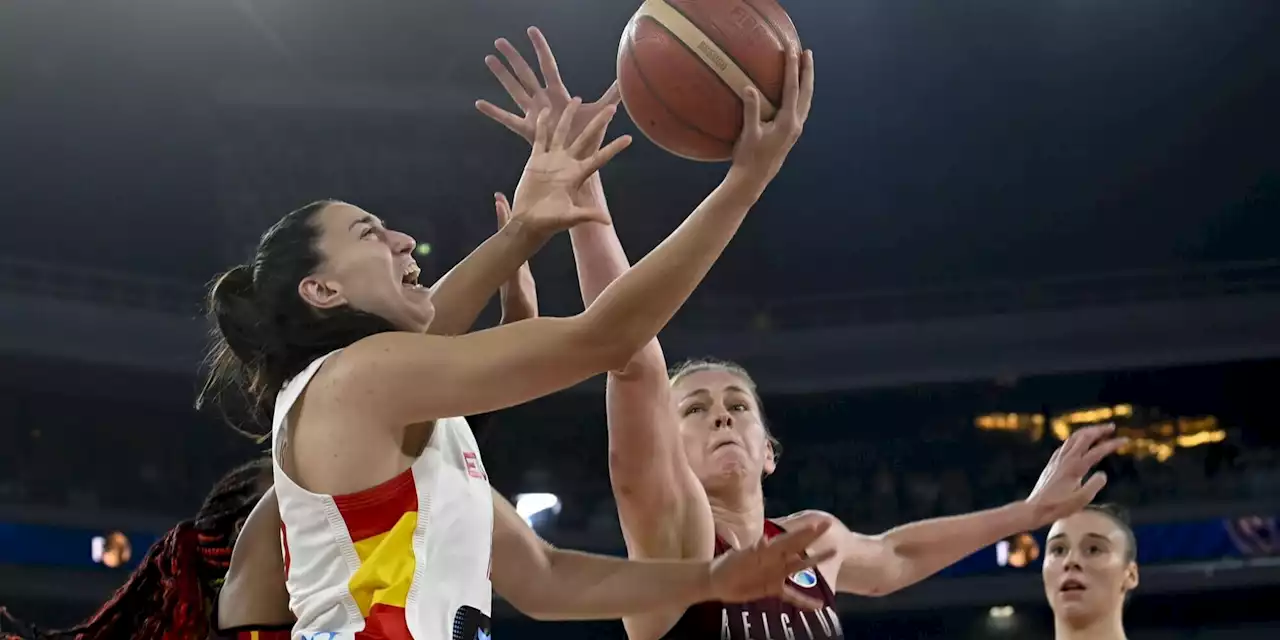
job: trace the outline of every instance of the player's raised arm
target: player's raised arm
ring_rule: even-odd
[[[829,553],[809,555],[805,550],[826,531],[826,526],[801,527],[781,537],[712,560],[696,561],[639,561],[558,549],[541,540],[503,497],[495,492],[494,497],[493,583],[495,591],[523,613],[539,620],[574,620],[611,619],[713,599],[729,602],[747,601],[768,596],[780,597],[800,606],[814,608],[820,605],[787,585],[788,576],[831,558]]]
[[[831,529],[841,561],[836,587],[838,591],[873,596],[886,595],[920,581],[986,547],[1012,535],[1034,530],[1079,511],[1092,501],[1106,483],[1105,473],[1090,474],[1096,464],[1125,444],[1125,438],[1113,438],[1114,426],[1107,425],[1087,428],[1076,432],[1053,454],[1028,498],[1004,506],[977,512],[922,521],[899,526],[876,536],[867,536],[851,532],[838,523]]]
[[[635,353],[623,368],[609,372],[606,396],[609,432],[611,485],[618,500],[628,547],[634,557],[666,558],[682,556],[681,532],[686,528],[674,514],[686,513],[680,506],[687,499],[706,500],[684,459],[672,410],[665,361],[656,337]],[[561,111],[572,100],[562,80],[554,54],[540,30],[532,27],[529,32],[543,81],[516,48],[503,38],[495,44],[510,68],[493,56],[486,57],[486,63],[520,110],[542,106]],[[581,224],[570,230],[583,304],[590,306],[605,288],[631,267],[613,226],[601,224]],[[511,113],[482,100],[477,105],[483,113],[526,138],[528,117]],[[599,174],[587,180],[574,198],[585,206],[608,208]],[[582,109],[607,109],[619,99],[616,82],[598,101]]]

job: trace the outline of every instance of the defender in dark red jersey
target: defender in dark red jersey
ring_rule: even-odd
[[[765,519],[762,480],[775,470],[777,448],[764,419],[754,383],[743,368],[728,362],[702,361],[681,366],[669,380],[662,351],[654,339],[623,368],[609,375],[607,395],[611,476],[627,547],[632,558],[707,559],[732,548],[766,543],[779,530],[825,523],[831,527],[809,551],[834,554],[814,571],[794,574],[790,599],[803,605],[797,608],[769,598],[739,607],[710,603],[627,618],[624,623],[632,640],[761,640],[810,640],[845,637],[834,603],[834,592],[880,596],[903,588],[1006,536],[1043,526],[1086,505],[1106,482],[1100,473],[1083,482],[1091,467],[1122,444],[1107,427],[1078,431],[1057,451],[1028,499],[987,511],[914,523],[872,537],[852,532],[830,514],[810,510],[775,520]],[[529,30],[541,68],[543,82],[509,42],[500,39],[496,46],[511,68],[492,55],[485,62],[526,116],[515,115],[481,100],[479,111],[530,140],[528,112],[538,109],[562,110],[570,101],[550,48],[539,31]],[[584,302],[590,304],[611,281],[628,269],[627,258],[610,226],[588,223],[570,230]],[[809,106],[813,88],[813,60],[808,53],[798,65],[804,72],[785,76],[784,96],[799,96],[787,104]],[[574,198],[579,205],[604,207],[603,191],[598,174],[586,182]]]

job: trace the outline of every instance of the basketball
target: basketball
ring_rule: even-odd
[[[747,87],[755,86],[761,97],[761,116],[770,120],[781,103],[786,53],[791,47],[799,48],[799,38],[790,17],[775,0],[646,0],[630,20],[622,36],[617,59],[617,74],[622,101],[633,122],[652,143],[675,155],[698,161],[728,161],[743,125],[742,96]]]

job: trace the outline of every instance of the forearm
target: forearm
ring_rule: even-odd
[[[631,266],[614,228],[610,225],[586,223],[570,228],[570,235],[582,300],[585,306],[589,306],[606,287],[628,270]],[[607,204],[598,172],[582,186],[576,197],[583,205],[591,204],[607,209]]]
[[[891,529],[880,536],[890,552],[891,569],[887,591],[895,591],[920,581],[957,562],[983,548],[1005,538],[1030,529],[1034,518],[1031,507],[1024,502],[1019,501],[1001,507],[955,516],[919,521]]]
[[[686,606],[710,597],[710,565],[706,562],[628,560],[621,558],[554,549],[549,552],[542,575],[529,577],[528,581],[537,595],[526,613],[542,620],[579,620],[614,619],[650,612],[657,609]]]
[[[436,335],[458,335],[468,332],[483,309],[495,293],[544,243],[546,238],[531,231],[518,219],[504,226],[440,279],[432,289],[432,302],[437,312],[428,329],[428,333]]]
[[[591,305],[605,288],[627,271],[631,266],[614,227],[610,225],[588,223],[579,225],[570,229],[570,235],[582,300],[585,306]],[[626,374],[638,371],[638,365],[648,365],[662,371],[665,380],[665,364],[660,347],[655,338],[633,356],[625,370],[614,372],[610,374]],[[597,172],[582,186],[576,197],[583,205],[595,205],[607,210],[607,204],[601,180]]]
[[[702,280],[739,228],[746,214],[759,198],[767,182],[759,177],[732,169],[727,177],[674,232],[646,256],[606,288],[584,313],[593,327],[621,343],[632,345],[636,351],[661,330]]]

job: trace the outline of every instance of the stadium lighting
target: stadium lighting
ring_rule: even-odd
[[[547,517],[558,514],[562,508],[559,498],[553,493],[527,493],[517,495],[515,502],[516,512],[532,527],[536,527],[535,522],[542,523]]]

